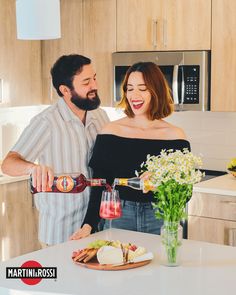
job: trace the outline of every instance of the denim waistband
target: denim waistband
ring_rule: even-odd
[[[149,208],[153,208],[152,203],[150,202],[137,202],[125,200],[121,200],[122,207],[128,206],[137,207]]]

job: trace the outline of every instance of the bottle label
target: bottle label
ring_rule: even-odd
[[[67,176],[64,175],[60,176],[59,176],[56,181],[56,185],[57,189],[61,192],[70,192],[74,187],[74,182],[71,176],[65,175]]]

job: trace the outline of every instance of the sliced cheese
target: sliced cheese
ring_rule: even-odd
[[[97,259],[100,264],[118,264],[123,263],[123,253],[121,249],[120,248],[116,248],[112,246],[104,246],[100,248],[97,253]]]

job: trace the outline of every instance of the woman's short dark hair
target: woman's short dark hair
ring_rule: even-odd
[[[63,96],[63,95],[59,89],[60,85],[64,85],[68,87],[72,90],[73,90],[73,84],[72,86],[74,76],[82,71],[82,67],[91,63],[90,59],[84,56],[76,54],[73,54],[69,55],[64,55],[59,58],[55,63],[51,69],[52,82],[54,87],[56,90],[59,96]]]
[[[134,114],[130,106],[126,96],[128,79],[132,72],[141,72],[143,76],[144,81],[148,90],[150,91],[151,95],[151,99],[148,111],[147,112],[148,119],[152,120],[157,119],[161,119],[166,117],[170,115],[173,111],[173,101],[168,83],[163,74],[159,68],[155,63],[151,62],[140,62],[132,65],[127,71],[121,87],[121,100],[117,106],[123,108],[125,113],[128,117],[134,117]]]

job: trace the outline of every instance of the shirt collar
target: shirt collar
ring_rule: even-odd
[[[66,121],[79,120],[81,123],[81,121],[71,110],[66,103],[62,97],[60,97],[58,101],[58,105],[59,111],[65,122]],[[96,116],[94,111],[87,111],[86,118],[86,126],[88,126],[93,120],[97,120]]]

